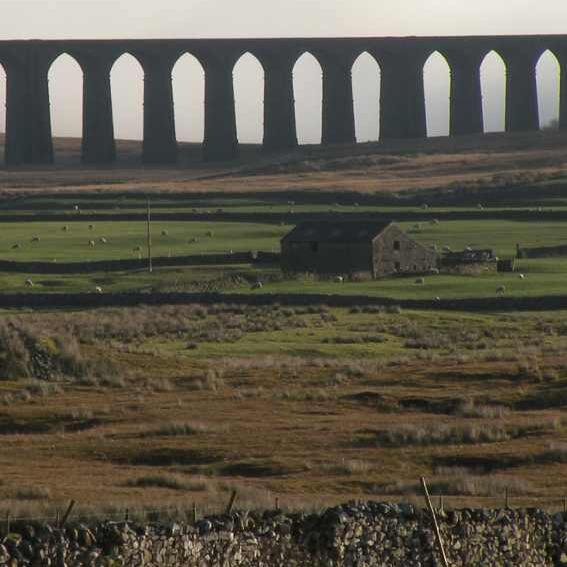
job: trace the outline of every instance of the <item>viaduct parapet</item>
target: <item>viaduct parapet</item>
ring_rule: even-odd
[[[426,124],[423,67],[429,56],[436,51],[444,56],[451,70],[450,131],[451,136],[483,133],[483,118],[480,67],[485,56],[491,51],[498,52],[506,66],[506,132],[535,130],[539,128],[536,65],[541,55],[548,49],[556,56],[561,69],[560,128],[567,128],[567,35],[523,36],[372,38],[215,39],[163,40],[90,40],[0,41],[0,61],[7,75],[6,165],[49,164],[54,160],[51,128],[48,75],[51,64],[64,52],[77,60],[83,72],[83,123],[82,158],[84,163],[109,164],[116,158],[110,82],[110,71],[115,61],[126,52],[138,60],[144,71],[144,114],[143,159],[145,163],[167,164],[177,160],[177,152],[171,75],[176,61],[187,52],[202,64],[205,75],[205,127],[203,154],[207,160],[225,160],[238,156],[233,79],[233,67],[243,54],[252,53],[264,68],[264,132],[263,145],[266,150],[284,150],[297,146],[293,77],[294,64],[303,53],[310,52],[319,62],[323,71],[322,144],[347,144],[356,142],[351,68],[359,55],[366,52],[375,58],[381,69],[381,106],[380,131],[382,139],[426,137]]]

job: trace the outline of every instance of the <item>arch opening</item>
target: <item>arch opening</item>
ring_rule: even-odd
[[[117,143],[117,154],[128,158],[139,157],[141,153],[141,147],[143,135],[143,107],[144,85],[144,71],[139,61],[129,53],[125,53],[116,60],[112,67],[110,77],[111,83],[114,132]]]
[[[559,129],[560,82],[560,65],[558,59],[552,51],[546,50],[539,59],[536,65],[536,70],[539,112],[540,128],[554,130]]]
[[[497,52],[493,50],[486,55],[482,61],[480,70],[484,120],[484,132],[505,132],[506,99],[506,66],[503,59]]]
[[[172,82],[174,106],[174,117],[177,140],[185,145],[180,148],[182,153],[200,156],[201,146],[204,138],[205,108],[205,74],[203,66],[197,58],[189,53],[184,53],[176,62],[172,71]]]
[[[293,78],[295,101],[295,109],[298,140],[299,144],[320,144],[322,137],[322,67],[316,58],[310,52],[304,52],[297,60],[293,69]]]
[[[263,142],[263,117],[264,83],[265,79],[263,66],[253,54],[247,52],[239,58],[233,69],[236,120],[238,140],[242,143],[251,143],[258,144]]]
[[[6,70],[3,63],[0,62],[0,138],[2,141],[2,151],[0,157],[0,163],[4,163],[5,159],[4,157],[5,151],[6,118],[7,87]]]
[[[381,79],[381,70],[377,60],[366,51],[358,56],[353,65],[352,70],[353,98],[354,105],[356,138],[358,142],[378,141],[380,134],[380,101]]]
[[[425,99],[427,132],[428,137],[448,136],[450,132],[450,104],[451,74],[450,67],[445,57],[440,52],[436,51],[428,57],[423,67]]]
[[[50,105],[50,114],[54,148],[59,161],[80,161],[82,131],[83,97],[83,74],[80,66],[76,59],[67,53],[63,53],[56,58],[51,65],[48,74]]]

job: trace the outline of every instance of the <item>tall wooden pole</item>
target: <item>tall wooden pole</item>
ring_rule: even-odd
[[[151,245],[152,247],[151,238],[151,213],[150,200],[147,196],[147,243],[148,265],[148,270],[151,274],[153,270],[152,261],[152,252]]]
[[[431,501],[425,478],[421,476],[421,482],[424,493],[425,499],[432,517],[434,527],[434,531],[438,546],[439,550],[443,563],[443,567],[450,567],[445,551],[441,534],[437,520],[436,513]]]

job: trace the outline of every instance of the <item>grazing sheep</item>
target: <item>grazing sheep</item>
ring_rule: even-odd
[[[446,252],[451,252],[452,250],[450,246],[446,245],[444,246],[443,247],[443,251]]]
[[[506,286],[504,285],[500,285],[496,290],[496,294],[499,295],[503,295],[506,291]]]
[[[64,225],[62,228],[63,233],[64,232],[68,232],[70,229],[68,225]]]
[[[106,244],[107,243],[107,239],[105,237],[101,237],[99,240],[102,244]]]
[[[161,232],[161,236],[168,236],[169,233],[168,232],[166,229],[163,229]]]
[[[470,246],[466,246],[465,249],[468,252],[472,252],[472,247]]]
[[[260,280],[252,285],[252,289],[261,289],[263,288],[263,284]]]
[[[423,210],[427,210],[429,208],[428,204],[424,203],[421,206],[421,207]]]
[[[40,241],[40,237],[39,236],[35,236],[30,240],[33,242],[38,242]]]
[[[430,224],[435,225],[439,225],[440,223],[441,222],[437,219],[432,219],[430,222]]]
[[[344,277],[342,276],[336,276],[334,280],[337,283],[344,283]]]
[[[95,241],[93,240],[89,240],[89,246],[92,248],[96,247],[95,246]]]
[[[525,274],[521,273],[518,275],[519,279],[523,279],[521,280],[525,279]]]
[[[95,287],[95,292],[98,294],[102,294],[103,292],[103,291],[102,287],[98,286]]]
[[[27,279],[25,282],[25,286],[28,287],[33,287],[34,285],[33,281],[31,279]]]
[[[195,237],[189,240],[189,243],[198,243],[199,241],[199,239]]]
[[[434,275],[438,275],[440,274],[440,270],[437,268],[432,268],[429,270],[430,274]]]
[[[422,277],[418,278],[417,278],[414,283],[417,285],[421,285],[425,284],[425,279]]]
[[[229,255],[233,255],[234,253],[233,249],[229,249],[228,252]]]
[[[88,227],[88,229],[91,231],[95,229],[93,228],[95,228],[93,224],[89,224]]]
[[[441,300],[442,299],[438,296],[437,295],[434,299],[435,302],[440,302]]]
[[[484,207],[483,206],[480,202],[478,205],[477,203],[477,209],[482,210],[483,210]]]
[[[13,247],[10,248],[14,249],[18,249],[22,246],[18,243],[17,243],[11,246]]]

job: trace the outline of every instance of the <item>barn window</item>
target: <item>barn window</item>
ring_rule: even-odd
[[[311,242],[310,244],[312,252],[316,253],[317,252],[318,252],[319,247],[319,243],[317,242]]]
[[[397,240],[393,242],[393,249],[399,251],[401,246],[400,245],[400,241],[397,241]]]

